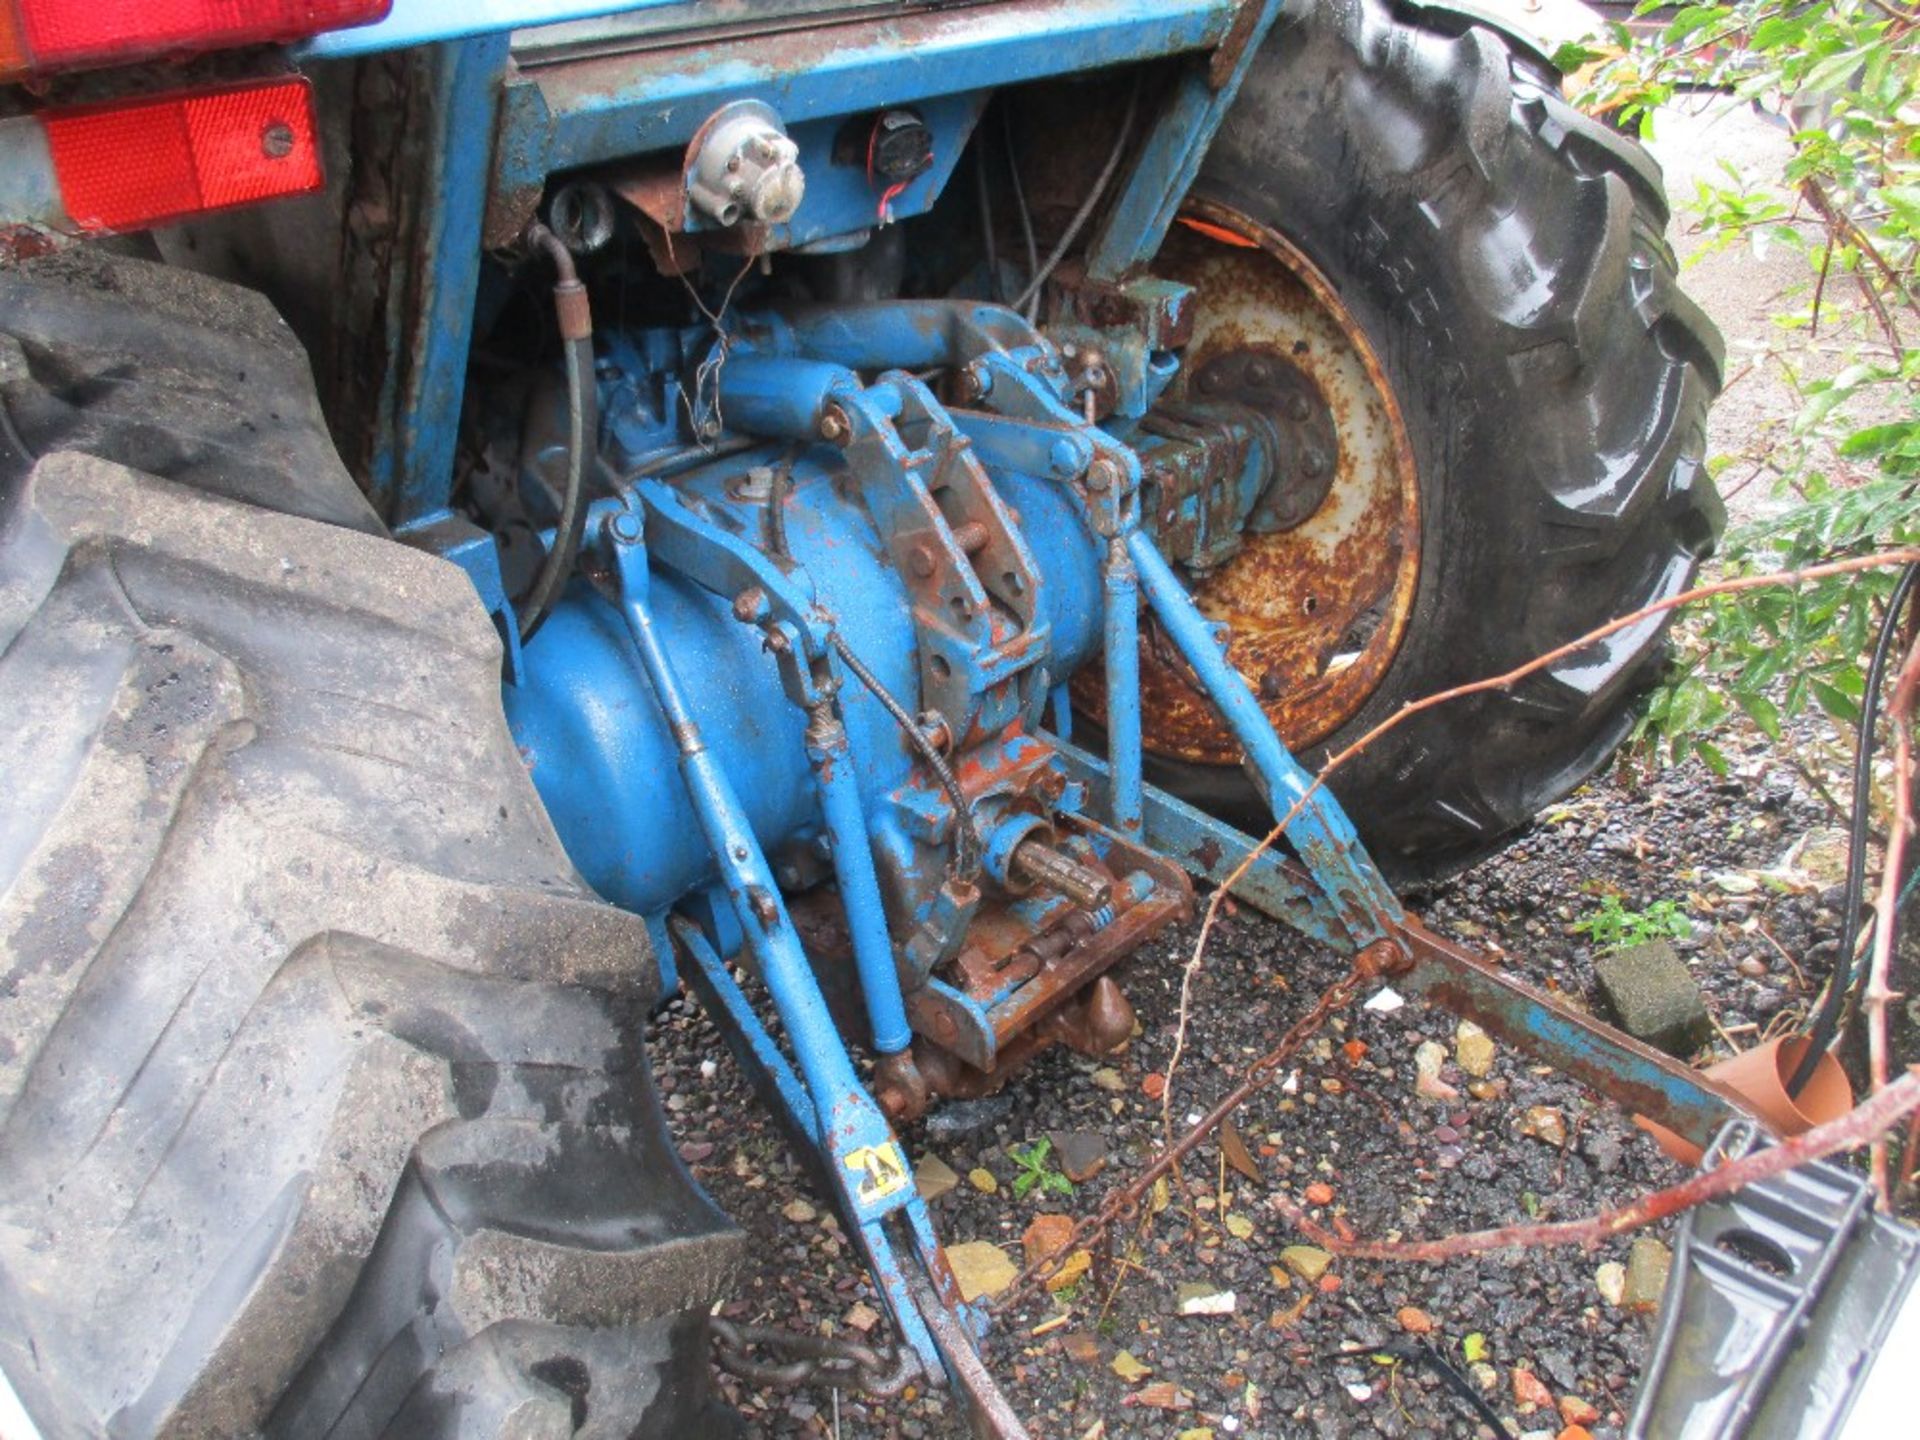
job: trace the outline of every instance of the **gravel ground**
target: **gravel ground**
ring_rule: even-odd
[[[1472,1377],[1517,1433],[1559,1433],[1561,1416],[1517,1403],[1514,1370],[1526,1369],[1575,1414],[1590,1404],[1595,1437],[1617,1432],[1645,1346],[1647,1319],[1602,1297],[1598,1267],[1629,1260],[1625,1242],[1594,1252],[1540,1251],[1428,1266],[1335,1263],[1316,1285],[1274,1266],[1297,1239],[1265,1202],[1271,1186],[1362,1236],[1427,1236],[1536,1218],[1573,1218],[1632,1198],[1681,1174],[1611,1105],[1503,1046],[1480,1081],[1457,1069],[1455,1017],[1412,1003],[1392,1013],[1361,1011],[1335,1019],[1289,1085],[1257,1096],[1236,1122],[1262,1179],[1240,1176],[1210,1144],[1186,1170],[1185,1188],[1141,1236],[1110,1304],[1097,1286],[1016,1305],[998,1320],[993,1368],[1039,1436],[1174,1436],[1203,1426],[1223,1435],[1489,1435],[1431,1373],[1373,1359],[1376,1348],[1430,1324],[1432,1342],[1465,1371],[1467,1336],[1483,1336],[1483,1368]],[[1692,764],[1641,782],[1619,773],[1577,794],[1504,855],[1412,902],[1434,924],[1577,1002],[1591,995],[1592,946],[1570,928],[1613,892],[1632,910],[1666,898],[1686,907],[1694,932],[1679,945],[1705,987],[1717,1024],[1742,1047],[1803,1011],[1809,992],[1785,955],[1820,965],[1837,882],[1825,808],[1756,749],[1724,783]],[[1018,1261],[1022,1232],[1040,1213],[1082,1215],[1137,1168],[1160,1124],[1148,1077],[1166,1070],[1190,928],[1129,959],[1119,972],[1143,1031],[1104,1067],[1055,1051],[1030,1066],[995,1102],[955,1107],[904,1136],[914,1158],[934,1155],[965,1179],[931,1206],[945,1242],[991,1241]],[[652,1046],[675,1125],[697,1175],[755,1237],[741,1295],[726,1314],[849,1334],[880,1308],[846,1240],[799,1174],[702,1015],[684,1005],[660,1018]],[[1341,970],[1332,956],[1245,909],[1221,926],[1194,994],[1190,1045],[1174,1088],[1176,1122],[1205,1108]],[[1070,1195],[1013,1196],[1014,1148],[1067,1130],[1099,1135],[1108,1161]],[[847,1437],[959,1433],[938,1396],[874,1405],[843,1396],[837,1432]],[[756,1434],[835,1434],[834,1397],[824,1390],[785,1395],[735,1390]],[[1414,1053],[1427,1040],[1447,1047],[1451,1102],[1418,1094]],[[1178,1288],[1197,1282],[1234,1294],[1232,1314],[1180,1317]],[[1126,1381],[1113,1366],[1123,1349],[1151,1373]],[[991,1194],[975,1186],[972,1171],[991,1174]]]
[[[1038,1437],[1492,1435],[1430,1370],[1381,1353],[1422,1331],[1518,1434],[1557,1436],[1568,1417],[1584,1419],[1595,1438],[1619,1434],[1651,1320],[1602,1294],[1601,1267],[1630,1261],[1624,1241],[1595,1252],[1538,1251],[1428,1266],[1335,1263],[1314,1283],[1280,1263],[1294,1236],[1266,1201],[1280,1188],[1330,1226],[1366,1236],[1428,1236],[1526,1220],[1576,1217],[1628,1200],[1682,1174],[1610,1104],[1503,1046],[1482,1078],[1460,1071],[1455,1016],[1414,1004],[1336,1017],[1289,1080],[1250,1101],[1236,1121],[1260,1180],[1239,1174],[1210,1143],[1129,1249],[1114,1293],[1090,1282],[999,1314],[990,1364]],[[1433,924],[1579,1004],[1591,998],[1593,947],[1571,927],[1613,893],[1631,910],[1669,899],[1686,907],[1693,933],[1680,942],[1721,1032],[1706,1060],[1797,1022],[1827,966],[1839,875],[1832,816],[1790,771],[1734,746],[1735,776],[1721,783],[1695,763],[1648,778],[1615,771],[1555,809],[1512,850],[1410,902]],[[1160,1104],[1148,1094],[1171,1053],[1190,927],[1133,956],[1117,973],[1137,1009],[1142,1033],[1104,1066],[1055,1051],[1034,1063],[995,1100],[948,1108],[904,1135],[916,1162],[933,1155],[963,1178],[931,1206],[945,1242],[988,1241],[1019,1263],[1022,1233],[1039,1214],[1084,1215],[1136,1170],[1159,1130]],[[678,1001],[656,1021],[651,1050],[683,1153],[699,1178],[752,1235],[751,1259],[728,1315],[884,1342],[888,1328],[858,1260],[697,1008]],[[1331,955],[1244,909],[1221,926],[1194,992],[1189,1046],[1173,1090],[1176,1123],[1198,1115],[1342,970]],[[1775,340],[1766,318],[1805,271],[1797,256],[1702,256],[1685,280],[1728,335],[1733,386],[1713,416],[1712,451],[1760,453],[1794,407],[1789,390],[1760,358]],[[723,1381],[756,1435],[937,1436],[962,1433],[941,1396],[914,1393],[880,1405],[814,1388],[783,1395]],[[1755,176],[1779,163],[1781,131],[1744,108],[1692,104],[1661,116],[1654,145],[1679,203],[1721,159]],[[1066,1131],[1096,1137],[1105,1165],[1070,1194],[1013,1195],[1014,1149]],[[1415,1052],[1428,1041],[1449,1052],[1438,1079],[1458,1096],[1436,1100],[1418,1092]],[[1179,1290],[1198,1285],[1233,1296],[1230,1314],[1180,1316]],[[1756,484],[1734,496],[1736,518],[1762,512],[1767,492]],[[1684,255],[1699,248],[1682,213],[1673,236]],[[1114,1367],[1123,1352],[1141,1367],[1126,1379]]]

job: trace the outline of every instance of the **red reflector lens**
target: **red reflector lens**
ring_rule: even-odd
[[[113,231],[143,228],[192,214],[319,189],[322,181],[308,82],[299,76],[272,81],[48,114],[42,117],[67,216],[81,229]]]
[[[379,19],[387,14],[392,0],[0,0],[0,7],[17,7],[26,50],[35,69],[51,69],[139,58],[165,53],[283,42]]]

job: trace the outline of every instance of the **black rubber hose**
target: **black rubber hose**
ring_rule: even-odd
[[[563,339],[568,405],[567,468],[563,501],[554,543],[520,609],[520,634],[523,645],[532,638],[546,619],[572,571],[580,547],[586,515],[586,476],[597,462],[598,418],[591,316],[584,287],[579,280],[570,251],[544,226],[537,222],[528,228],[527,240],[552,256],[558,277],[554,290],[555,311]]]
[[[1808,1034],[1809,1044],[1786,1089],[1790,1097],[1797,1096],[1813,1076],[1820,1058],[1830,1050],[1848,998],[1856,987],[1857,977],[1851,973],[1860,938],[1869,919],[1863,912],[1870,819],[1871,768],[1883,686],[1902,615],[1912,594],[1920,566],[1905,566],[1884,612],[1869,667],[1856,736],[1856,751],[1851,802],[1848,864],[1841,910],[1841,945],[1820,1009]]]
[[[956,811],[954,859],[954,877],[970,882],[980,871],[982,843],[973,809],[951,768],[905,708],[864,664],[837,630],[833,637],[833,646],[843,663],[891,716],[947,794]]]

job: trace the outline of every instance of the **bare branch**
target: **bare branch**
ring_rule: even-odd
[[[1689,589],[1614,619],[1507,672],[1436,693],[1406,705],[1328,759],[1307,788],[1265,836],[1241,860],[1210,897],[1191,955],[1183,968],[1180,1005],[1162,1100],[1162,1131],[1171,1140],[1174,1081],[1184,1051],[1189,1019],[1189,996],[1224,903],[1234,887],[1263,854],[1267,853],[1309,802],[1349,760],[1414,715],[1470,695],[1506,689],[1601,640],[1651,618],[1716,595],[1762,589],[1804,585],[1818,579],[1920,561],[1920,549],[1899,549],[1858,556],[1789,571],[1734,577]]]
[[[1316,1245],[1336,1255],[1365,1260],[1437,1262],[1498,1250],[1540,1248],[1575,1244],[1590,1248],[1814,1160],[1877,1140],[1905,1116],[1920,1110],[1920,1069],[1919,1065],[1845,1115],[1798,1136],[1724,1164],[1614,1210],[1578,1220],[1509,1226],[1424,1241],[1349,1241],[1313,1222],[1297,1204],[1277,1190],[1269,1202]]]
[[[1896,998],[1888,984],[1906,844],[1913,825],[1911,792],[1913,764],[1910,721],[1920,681],[1920,643],[1910,649],[1899,674],[1888,714],[1896,736],[1893,784],[1894,814],[1887,839],[1879,893],[1875,902],[1875,932],[1863,1007],[1868,1033],[1871,1081],[1876,1094],[1886,1089],[1889,1071],[1887,1006]],[[1881,1210],[1891,1210],[1891,1194],[1884,1137],[1877,1137],[1872,1146],[1871,1169]]]

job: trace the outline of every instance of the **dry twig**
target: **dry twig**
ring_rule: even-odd
[[[1246,854],[1210,897],[1191,955],[1184,968],[1173,1051],[1168,1064],[1162,1102],[1162,1127],[1170,1137],[1175,1077],[1190,1020],[1190,992],[1220,914],[1232,890],[1263,854],[1269,851],[1308,803],[1349,760],[1415,715],[1467,696],[1507,689],[1598,642],[1649,619],[1717,595],[1802,585],[1824,578],[1920,562],[1920,549],[1903,547],[1779,572],[1733,577],[1692,588],[1616,618],[1507,672],[1444,690],[1407,704],[1327,759],[1311,783],[1265,835]]]
[[[1896,737],[1893,785],[1894,814],[1887,838],[1879,893],[1876,899],[1873,949],[1863,1001],[1864,1017],[1867,1023],[1871,1082],[1876,1095],[1886,1089],[1889,1071],[1887,1006],[1897,997],[1888,985],[1906,843],[1912,827],[1911,795],[1913,764],[1910,723],[1920,680],[1920,642],[1910,649],[1899,673],[1888,715]],[[1891,1210],[1891,1191],[1887,1171],[1886,1137],[1876,1135],[1871,1148],[1871,1174],[1881,1209]]]
[[[1879,1139],[1903,1117],[1920,1110],[1920,1066],[1915,1067],[1848,1113],[1799,1136],[1727,1163],[1610,1211],[1578,1220],[1509,1226],[1421,1241],[1349,1241],[1317,1224],[1282,1191],[1275,1190],[1269,1203],[1316,1245],[1334,1254],[1363,1260],[1437,1262],[1498,1250],[1536,1248],[1575,1244],[1589,1248],[1804,1164]]]

